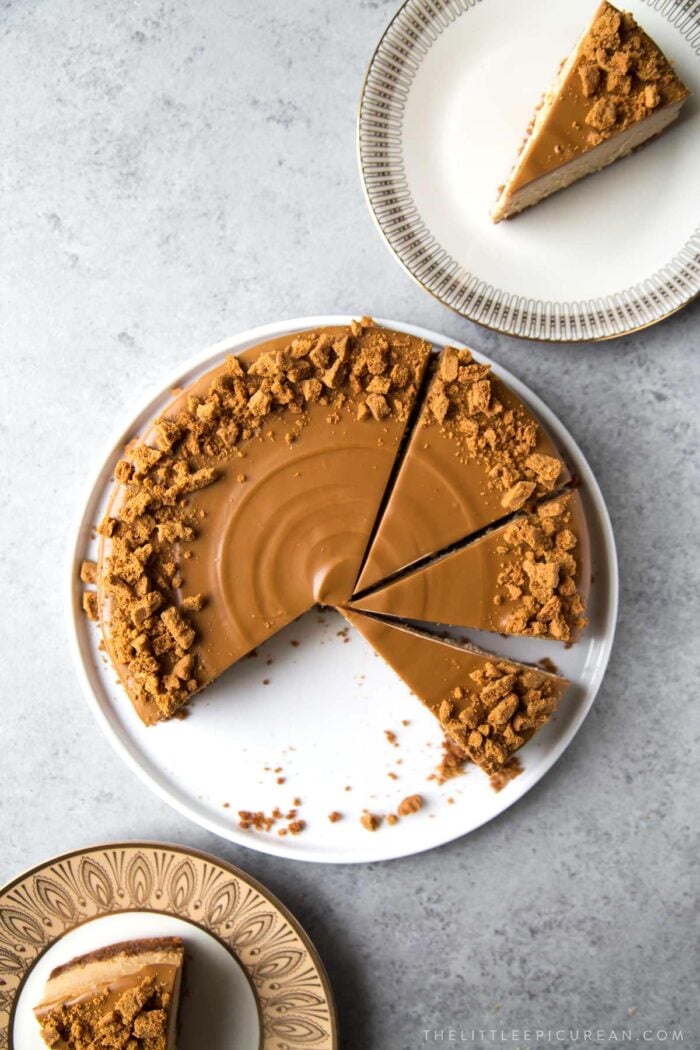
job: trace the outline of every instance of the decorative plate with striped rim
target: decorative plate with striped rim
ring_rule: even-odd
[[[700,197],[697,191],[700,147],[700,0],[627,0],[625,5],[665,52],[693,93],[677,124],[641,151],[552,197],[514,219],[494,226],[489,215],[498,188],[509,172],[533,110],[562,58],[570,51],[595,8],[589,0],[406,0],[384,33],[370,64],[361,97],[358,127],[359,164],[367,199],[378,227],[395,256],[422,287],[464,317],[498,331],[523,338],[570,342],[612,338],[644,328],[674,313],[700,294]]]
[[[0,889],[0,1050],[46,1050],[31,1010],[40,999],[46,978],[53,967],[103,945],[141,937],[180,935],[184,939],[186,965],[179,1022],[178,1050],[230,1050],[299,1050],[338,1050],[338,1032],[332,993],[325,969],[307,935],[283,905],[260,884],[240,870],[208,854],[162,843],[126,842],[77,850],[37,866]]]

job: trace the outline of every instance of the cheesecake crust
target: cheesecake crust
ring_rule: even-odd
[[[179,937],[160,937],[154,938],[133,939],[98,948],[75,958],[54,968],[51,972],[49,980],[53,980],[63,974],[94,962],[100,962],[109,960],[119,956],[132,957],[155,952],[183,952],[183,940]]]

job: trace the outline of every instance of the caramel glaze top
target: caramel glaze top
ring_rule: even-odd
[[[409,336],[384,331],[366,320],[349,328],[330,328],[283,337],[248,350],[209,372],[180,394],[118,469],[119,477],[103,525],[98,567],[98,602],[107,648],[139,716],[148,724],[172,715],[186,700],[256,646],[317,603],[340,604],[350,598],[430,351],[428,344]],[[174,439],[176,443],[149,467],[152,454]],[[202,420],[205,436],[192,441],[190,428]],[[157,494],[151,502],[139,481],[143,476]],[[175,499],[171,492],[181,481],[185,491]]]

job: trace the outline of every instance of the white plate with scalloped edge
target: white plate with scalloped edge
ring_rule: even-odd
[[[315,862],[368,862],[394,858],[433,848],[467,833],[495,817],[519,799],[547,772],[573,739],[596,696],[609,659],[617,614],[618,582],[614,540],[606,506],[590,467],[565,427],[533,392],[496,364],[493,368],[538,415],[557,441],[580,483],[590,528],[593,581],[589,607],[590,625],[582,641],[568,649],[551,642],[466,632],[464,636],[501,655],[534,663],[548,656],[572,683],[555,718],[520,753],[525,771],[497,794],[477,768],[440,786],[430,776],[440,760],[442,737],[438,724],[367,644],[333,610],[313,610],[258,649],[257,657],[239,662],[195,699],[187,719],[146,727],[140,722],[99,647],[99,630],[83,616],[78,568],[83,558],[95,556],[94,525],[100,520],[123,447],[170,400],[172,388],[188,384],[230,354],[280,334],[323,325],[348,324],[350,317],[323,316],[296,319],[255,328],[214,346],[164,378],[161,388],[142,403],[101,459],[92,479],[71,542],[66,591],[70,645],[83,689],[96,719],[124,761],[156,794],[199,825],[234,842],[275,855]],[[267,832],[238,827],[238,810],[269,813],[278,806],[285,813],[294,807],[307,826],[301,835],[278,836],[284,820]],[[420,813],[370,834],[358,819],[365,808],[381,815],[395,810],[402,797],[418,792],[426,802]],[[399,322],[380,320],[381,324],[425,338],[438,349],[455,342],[442,335]],[[333,824],[327,818],[333,810],[344,816]],[[386,738],[386,729],[396,734],[396,747]]]

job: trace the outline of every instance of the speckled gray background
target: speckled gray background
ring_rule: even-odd
[[[393,0],[92,0],[4,0],[0,5],[0,159],[2,183],[0,238],[1,439],[3,444],[0,880],[51,855],[91,842],[134,837],[163,838],[215,851],[261,878],[295,911],[320,948],[336,988],[345,1047],[354,1050],[410,1050],[426,1044],[425,1029],[486,1027],[681,1028],[686,1046],[700,1046],[700,1021],[692,971],[697,972],[697,792],[698,670],[690,645],[698,613],[697,486],[700,303],[654,329],[609,345],[552,348],[501,338],[467,324],[422,293],[392,260],[367,215],[356,167],[354,137],[357,98],[367,60],[394,7]],[[598,474],[618,534],[623,598],[616,649],[599,700],[564,760],[515,808],[465,840],[414,859],[361,868],[304,866],[233,847],[197,829],[144,791],[93,725],[68,659],[61,596],[66,538],[96,453],[139,396],[194,351],[237,330],[283,317],[325,312],[369,312],[441,329],[487,352],[533,386],[566,421]]]

